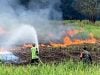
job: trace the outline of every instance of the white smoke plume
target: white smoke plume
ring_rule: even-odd
[[[57,40],[61,38],[62,34],[61,32],[67,29],[68,29],[68,26],[66,29],[66,26],[63,26],[61,22],[61,25],[58,25],[54,23],[52,23],[50,17],[53,16],[53,19],[60,20],[62,19],[62,13],[60,7],[61,3],[60,0],[30,0],[30,1],[27,6],[27,8],[23,5],[20,4],[20,0],[0,0],[0,27],[5,29],[6,33],[7,32],[11,31],[10,32],[17,28],[20,28],[20,25],[25,24],[31,25],[34,26],[38,34],[38,36],[41,40],[42,38],[42,41],[49,41],[51,39],[57,39]],[[49,33],[50,35],[50,36],[48,35]],[[22,37],[24,37],[23,35]]]

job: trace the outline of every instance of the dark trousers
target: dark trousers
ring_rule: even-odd
[[[86,57],[82,59],[83,61],[83,63],[92,64],[92,60],[91,56],[87,57]]]
[[[33,59],[32,58],[31,63],[39,63],[39,58],[35,58],[37,59]]]

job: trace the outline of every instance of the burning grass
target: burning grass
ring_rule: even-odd
[[[78,62],[80,61],[79,58],[80,53],[84,47],[87,47],[87,49],[92,55],[93,60],[95,63],[99,63],[100,61],[100,43],[98,42],[99,43],[91,44],[84,44],[72,45],[64,47],[59,47],[61,46],[57,47],[54,47],[47,44],[43,46],[41,44],[39,48],[40,48],[39,51],[40,49],[39,53],[40,59],[45,63],[53,63],[51,62],[55,63],[53,62],[57,63],[60,63],[64,61],[69,61],[71,59],[75,61],[79,61]],[[30,48],[24,47],[26,48],[20,47],[18,48],[12,49],[11,52],[13,52],[14,55],[20,58],[20,63],[25,64],[30,63],[31,59],[31,52]]]
[[[86,49],[90,52],[91,52],[94,63],[100,63],[100,42],[93,37],[96,37],[96,38],[100,37],[99,35],[100,31],[99,27],[93,26],[93,29],[91,25],[86,26],[85,24],[83,27],[83,28],[87,30],[86,31],[90,33],[91,32],[95,35],[89,34],[92,36],[88,39],[84,40],[78,40],[80,39],[76,40],[76,38],[73,42],[70,37],[64,37],[63,42],[63,43],[48,42],[50,43],[48,44],[41,44],[40,47],[40,53],[39,55],[44,64],[32,65],[17,66],[9,65],[9,66],[2,64],[0,64],[0,74],[3,75],[26,75],[24,74],[29,75],[99,75],[100,73],[100,64],[96,65],[93,64],[88,66],[87,65],[83,65],[80,61],[79,59],[79,55],[84,46],[88,48]],[[26,48],[20,47],[22,48],[15,48],[11,50],[14,54],[15,55],[19,57],[21,61],[21,63],[30,63],[31,57],[31,52],[30,48]],[[77,30],[73,30],[66,33],[71,36],[72,36],[78,33],[80,33],[82,32]],[[27,47],[32,46],[30,45],[23,45]],[[74,61],[69,61],[70,59]],[[53,36],[51,35],[50,35],[51,37]],[[51,64],[48,63],[53,63]],[[76,62],[77,61],[79,62]]]
[[[75,45],[87,43],[90,44],[88,43],[92,44],[97,42],[98,41],[95,37],[93,33],[85,30],[84,28],[80,27],[78,28],[76,28],[65,31],[62,31],[63,36],[61,37],[60,41],[58,40],[49,40],[50,45],[53,47],[64,47],[72,45]],[[52,34],[53,36],[50,37],[56,36]],[[45,46],[43,43],[42,46]],[[51,35],[51,34],[50,33],[50,35]]]
[[[79,54],[81,50],[84,46],[84,45],[87,46],[89,51],[93,54],[93,58],[94,58],[100,61],[100,47],[99,49],[100,45],[100,39],[97,39],[97,37],[100,32],[100,28],[99,26],[95,26],[91,25],[93,23],[85,23],[82,21],[83,22],[73,21],[74,24],[69,24],[68,23],[69,30],[65,30],[60,32],[62,34],[60,39],[59,40],[55,39],[49,39],[47,42],[46,40],[46,45],[44,41],[43,43],[40,41],[38,42],[42,43],[38,45],[40,45],[40,58],[44,61],[48,61],[46,62],[54,60],[55,61],[62,61],[64,59],[71,59],[69,58],[75,59],[79,59]],[[19,57],[22,63],[26,62],[26,63],[30,62],[31,58],[31,52],[30,48],[27,48],[32,46],[32,44],[26,45],[25,43],[24,45],[20,47],[20,46],[16,48],[16,47],[9,50],[9,51],[13,52],[14,55]],[[56,37],[54,36],[59,37],[55,35],[57,34],[55,34],[51,32],[50,31],[50,35],[48,32],[48,36],[52,38]],[[0,30],[2,33],[6,33],[5,32],[3,28],[0,28]],[[71,25],[72,25],[71,27],[73,28],[70,28],[70,25]],[[44,40],[45,41],[44,37],[42,40]],[[67,23],[64,24],[65,25],[67,25]],[[61,23],[62,25],[63,25],[63,23]],[[39,41],[41,39],[40,37]],[[2,50],[1,47],[0,50]]]

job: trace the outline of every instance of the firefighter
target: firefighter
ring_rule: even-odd
[[[39,53],[36,46],[35,45],[34,43],[32,47],[31,46],[32,58],[31,63],[39,63]]]
[[[82,63],[92,64],[92,58],[90,52],[88,52],[86,47],[84,47],[83,50],[80,55],[80,59],[84,62]]]

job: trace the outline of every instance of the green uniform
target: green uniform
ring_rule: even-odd
[[[37,59],[38,58],[38,54],[37,49],[36,47],[32,47],[31,49],[32,55],[32,59]]]

